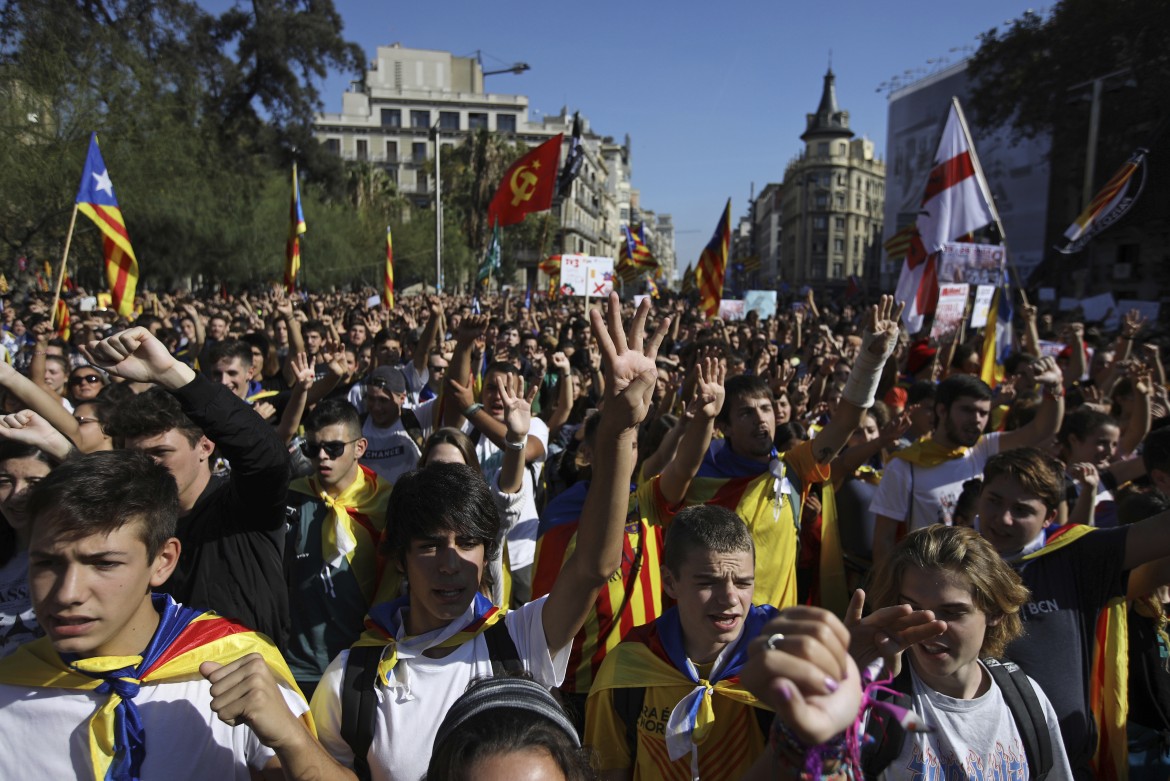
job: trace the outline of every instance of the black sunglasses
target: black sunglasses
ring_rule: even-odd
[[[315,442],[306,440],[300,444],[300,450],[306,458],[313,459],[317,458],[320,451],[323,450],[328,458],[335,459],[342,455],[347,445],[357,441],[357,439],[344,442],[342,441],[329,441]]]
[[[96,374],[87,374],[89,375],[75,376],[70,378],[69,383],[71,385],[80,385],[84,383],[94,384],[101,382],[101,377]]]

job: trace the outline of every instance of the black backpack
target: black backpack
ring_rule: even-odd
[[[1023,742],[1031,779],[1042,781],[1047,777],[1053,766],[1053,743],[1042,706],[1026,674],[1013,662],[1003,659],[986,658],[982,660],[1011,712]],[[881,708],[871,708],[865,732],[867,738],[863,743],[861,766],[865,780],[874,781],[901,754],[906,736],[905,730],[894,716]],[[888,687],[899,693],[896,698],[884,692],[878,695],[879,699],[910,710],[912,684],[909,665],[904,662],[900,673]]]
[[[368,761],[368,753],[372,744],[377,700],[376,692],[377,668],[385,646],[351,647],[344,673],[341,696],[341,736],[354,752],[354,772],[360,781],[369,781],[371,773]],[[515,675],[523,672],[524,668],[514,642],[508,632],[505,621],[501,620],[484,630],[483,635],[487,644],[493,675]]]

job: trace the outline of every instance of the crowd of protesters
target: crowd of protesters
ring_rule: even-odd
[[[0,318],[0,730],[16,748],[0,758],[4,774],[114,778],[714,778],[1166,778],[1170,768],[1170,407],[1157,327],[1135,312],[1117,313],[1115,328],[1022,303],[1011,356],[996,366],[978,332],[940,344],[900,329],[900,304],[806,291],[768,317],[708,318],[682,295],[623,302],[507,295],[403,297],[386,309],[367,291],[295,294],[271,290],[235,295],[144,294],[132,322],[71,293],[67,328],[53,319],[45,296],[5,296]]]

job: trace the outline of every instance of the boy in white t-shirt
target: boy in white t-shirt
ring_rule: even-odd
[[[346,778],[345,772],[323,751],[299,716],[308,709],[278,651],[268,639],[234,622],[152,592],[167,580],[179,559],[180,545],[174,534],[179,508],[176,481],[165,468],[136,451],[111,451],[81,457],[58,468],[30,491],[28,509],[33,528],[30,544],[30,585],[34,609],[47,635],[0,662],[0,729],[7,746],[0,758],[0,777],[163,779]]]
[[[892,687],[907,694],[910,714],[884,712],[884,732],[868,725],[860,762],[866,776],[892,781],[926,778],[1009,778],[1021,781],[1037,777],[1043,764],[1049,779],[1072,778],[1055,711],[1046,695],[1033,680],[1018,672],[992,675],[1007,644],[1023,632],[1020,611],[1028,598],[1028,589],[995,549],[972,528],[933,525],[909,534],[875,574],[872,602],[878,609],[862,620],[863,592],[857,591],[848,613],[849,632],[828,611],[803,607],[787,610],[765,629],[743,676],[748,686],[777,710],[775,756],[766,761],[799,768],[812,745],[853,725],[860,693],[858,666],[842,656],[846,647],[859,664],[866,665],[882,654],[887,669],[906,667],[910,681],[904,687],[898,677]],[[904,739],[878,763],[874,758],[890,735],[891,720],[905,726]],[[1028,700],[1028,694],[1005,694],[1000,682],[1009,687],[1028,686],[1035,704],[1018,706],[1027,713],[1013,714],[1007,698]],[[1027,719],[1026,729],[1036,734],[1036,758],[1030,755],[1016,717]],[[760,762],[744,780],[774,777],[775,765]],[[844,758],[844,746],[839,739],[819,748],[825,757]],[[841,766],[825,767],[823,778],[844,778]],[[876,719],[874,707],[865,714],[868,721]]]
[[[417,779],[426,771],[435,735],[445,713],[474,678],[492,675],[499,667],[523,670],[547,687],[561,684],[573,641],[607,579],[620,567],[638,425],[645,418],[656,379],[655,355],[669,321],[664,321],[643,345],[648,303],[639,308],[628,336],[621,331],[620,302],[611,296],[608,328],[596,312],[592,325],[606,359],[606,398],[597,436],[599,456],[595,458],[594,477],[582,511],[576,547],[548,595],[506,614],[483,596],[488,560],[500,553],[497,536],[500,520],[491,489],[474,469],[462,464],[434,464],[400,479],[390,496],[385,553],[402,571],[408,585],[408,596],[371,608],[367,635],[328,667],[313,698],[312,708],[322,742],[334,757],[372,779]],[[367,723],[371,742],[355,751],[348,738],[345,688],[356,658],[372,647],[377,674],[372,685],[376,703]],[[529,402],[501,391],[503,406]]]

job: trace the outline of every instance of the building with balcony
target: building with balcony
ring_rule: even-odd
[[[574,113],[563,107],[559,114],[531,118],[527,96],[484,92],[484,72],[477,58],[455,56],[448,52],[412,49],[397,44],[379,47],[363,82],[353,82],[342,97],[342,112],[317,114],[314,124],[315,137],[344,160],[373,162],[383,167],[402,193],[423,208],[432,206],[435,184],[429,180],[436,136],[444,152],[455,148],[474,131],[485,129],[534,147],[561,133],[565,136],[561,159],[566,159],[573,130]],[[580,116],[583,162],[567,196],[553,202],[561,226],[550,253],[573,253],[617,257],[622,225],[628,218],[630,197],[629,136],[620,144],[593,131],[586,116]],[[548,281],[538,276],[536,266],[542,258],[517,258],[526,278],[516,283],[542,286]],[[664,245],[673,249],[673,230]]]
[[[876,273],[882,233],[886,170],[884,162],[876,157],[873,142],[866,138],[855,138],[849,124],[849,114],[838,106],[835,88],[835,76],[830,69],[825,75],[820,103],[815,113],[806,115],[807,127],[801,138],[806,148],[787,165],[782,186],[779,223],[782,239],[776,281],[797,285],[840,282],[843,286],[850,275],[865,277],[867,272]]]

